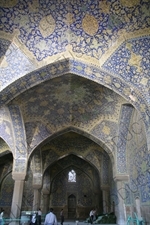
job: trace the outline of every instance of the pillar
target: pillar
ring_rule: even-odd
[[[138,219],[142,220],[141,212],[140,203],[140,199],[137,197],[135,200],[136,207],[136,211],[137,213]]]
[[[110,203],[109,196],[109,189],[107,188],[102,187],[102,192],[103,206],[103,212],[104,214],[109,213],[109,207],[108,207]]]
[[[51,187],[50,183],[51,184],[50,180],[50,176],[48,172],[44,174],[43,180],[42,195],[42,203],[43,213],[47,213],[49,211],[50,195],[50,185]]]
[[[49,211],[49,194],[48,193],[44,194],[43,192],[43,198],[42,211],[44,213],[48,213]]]
[[[126,225],[127,221],[126,223],[126,217],[125,200],[125,189],[124,184],[125,180],[127,183],[128,179],[128,175],[118,175],[120,176],[116,176],[114,179],[116,183],[117,193],[118,200],[116,205],[115,208],[115,214],[117,218],[117,224],[120,225]]]
[[[33,202],[32,210],[35,211],[37,211],[40,207],[40,193],[41,185],[33,185],[33,191],[34,195]]]
[[[14,172],[12,174],[12,178],[15,180],[14,187],[12,202],[11,209],[10,218],[16,219],[20,218],[21,208],[22,204],[23,190],[24,186],[24,182],[26,174],[22,173],[18,173]]]

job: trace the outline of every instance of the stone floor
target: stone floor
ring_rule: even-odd
[[[64,225],[92,225],[90,223],[86,223],[83,221],[77,221],[79,222],[73,221],[67,221],[62,224]],[[99,224],[102,225],[117,225],[115,224]],[[61,225],[59,221],[58,224],[59,225]]]

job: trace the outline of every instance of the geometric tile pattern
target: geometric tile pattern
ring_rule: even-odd
[[[42,166],[41,155],[41,151],[39,151],[39,149],[35,151],[33,157],[32,155],[31,168],[33,175],[33,184],[38,186],[39,187],[43,186],[42,185]]]
[[[99,139],[103,141],[103,143],[104,143],[108,146],[109,146],[112,151],[115,150],[115,142],[114,138],[117,134],[118,124],[118,122],[106,120],[103,120],[98,123],[100,124],[98,124],[94,127],[93,128],[91,132],[91,134],[92,134]]]
[[[5,116],[3,112],[0,114],[5,117],[0,118],[0,136],[16,154],[14,168],[16,172],[26,171],[27,149],[29,153],[44,140],[67,127],[74,127],[83,134],[88,133],[90,137],[100,140],[109,147],[111,152],[115,153],[113,138],[119,134],[117,145],[117,169],[120,174],[127,172],[127,163],[129,164],[130,182],[125,184],[126,189],[126,195],[131,194],[125,203],[129,204],[136,195],[140,196],[143,203],[150,204],[150,175],[149,171],[150,163],[150,155],[147,148],[144,128],[139,136],[135,134],[130,141],[130,133],[128,129],[130,124],[133,135],[131,120],[132,107],[123,106],[120,118],[121,105],[127,103],[131,104],[139,111],[148,131],[150,124],[150,81],[149,77],[150,71],[150,39],[149,35],[150,21],[150,5],[148,0],[136,0],[132,1],[122,0],[111,0],[107,1],[99,0],[67,1],[59,0],[51,1],[41,0],[37,1],[17,0],[1,0],[0,5],[1,14],[0,21],[0,48],[1,65],[0,84],[0,107],[9,103],[10,115]],[[98,170],[106,170],[102,175],[104,184],[108,183],[108,169],[107,164],[110,158],[101,157],[102,153],[94,146],[87,146],[91,142],[82,140],[83,146],[75,139],[68,145],[67,139],[62,142],[61,138],[56,138],[47,148],[43,145],[44,170],[66,152],[68,153],[76,151],[77,155],[85,157],[87,161],[92,162]],[[40,158],[40,151],[35,158],[35,170],[39,176],[41,171]],[[70,53],[69,59],[58,61],[65,52]],[[112,192],[117,201],[117,191],[114,184]],[[126,150],[127,146],[130,151],[129,163],[126,160],[127,154]],[[91,185],[82,176],[86,187]],[[5,35],[13,37],[12,41],[5,39]],[[9,190],[7,200],[11,199]],[[1,141],[3,149],[7,148]],[[28,142],[26,147],[26,133]],[[103,89],[102,85],[109,87]],[[122,141],[122,135],[126,140]],[[33,192],[30,196],[33,200]],[[6,191],[8,189],[6,181]],[[38,65],[40,69],[36,70]],[[10,121],[11,115],[12,125]]]
[[[120,173],[127,173],[127,167],[126,150],[126,146],[128,142],[133,136],[129,130],[129,126],[132,115],[133,108],[132,106],[124,105],[123,104],[122,109],[120,120],[119,130],[118,134],[119,134],[118,138],[117,147],[117,172]]]
[[[110,72],[116,74],[121,77],[127,82],[131,84],[133,87],[140,88],[147,100],[148,104],[150,104],[150,94],[149,90],[150,82],[149,76],[150,68],[150,51],[149,53],[150,45],[150,36],[148,36],[144,38],[136,38],[127,41],[123,43],[109,59],[104,63],[103,68],[107,69]]]
[[[1,10],[1,26],[0,30],[4,33],[9,34],[15,32],[15,38],[19,41],[20,49],[13,42],[6,53],[6,58],[5,67],[2,68],[1,89],[5,87],[11,82],[28,73],[36,69],[36,68],[26,56],[23,52],[25,49],[32,54],[32,58],[41,61],[67,51],[68,47],[81,61],[84,56],[94,58],[98,61],[116,42],[121,37],[125,41],[116,51],[104,65],[103,68],[108,70],[110,74],[113,73],[122,78],[131,85],[144,93],[143,98],[146,98],[149,105],[149,81],[148,77],[149,71],[149,46],[149,35],[138,38],[130,38],[127,42],[125,35],[130,33],[134,37],[134,32],[149,28],[150,8],[148,0],[137,0],[130,3],[125,0],[95,1],[89,1],[85,0],[76,2],[72,1],[67,3],[59,0],[48,2],[44,0],[27,3],[29,1],[14,1],[13,3],[9,0],[6,5],[5,1],[0,2]],[[3,44],[1,52],[6,52],[7,44]],[[10,91],[16,92],[17,86]],[[1,43],[5,42],[3,37]],[[118,87],[117,80],[114,81]],[[27,87],[29,85],[23,84]]]
[[[33,181],[33,176],[30,165],[29,166],[27,171],[26,182],[24,184],[23,196],[22,205],[22,211],[25,211],[28,207],[28,209],[32,209],[33,201],[34,198],[33,187],[31,184]]]
[[[27,150],[26,141],[26,137],[25,133],[23,120],[21,114],[19,107],[14,105],[10,105],[9,108],[12,122],[14,131],[15,149],[15,156],[14,167],[14,171],[16,171],[20,172],[25,170],[26,166],[27,159],[26,158]]]
[[[36,146],[38,146],[43,140],[44,139],[48,138],[51,133],[48,129],[46,125],[45,127],[45,124],[40,123],[40,122],[37,118],[37,120],[33,122],[29,122],[25,123],[25,127],[27,140],[27,145],[28,153],[31,153],[32,150],[36,148]]]
[[[121,104],[125,101],[122,98],[114,92],[97,84],[93,82],[89,84],[88,80],[81,77],[75,76],[71,74],[56,78],[52,80],[54,82],[48,81],[37,86],[29,90],[28,93],[23,93],[11,103],[16,105],[20,103],[20,109],[23,115],[26,129],[26,133],[28,142],[28,147],[31,148],[35,147],[41,142],[50,136],[61,128],[68,126],[75,126],[84,129],[92,130],[91,132],[96,136],[100,135],[109,138],[110,136],[115,134],[116,126],[117,121],[119,117]],[[105,123],[100,121],[105,119]],[[103,130],[100,134],[99,129]]]
[[[15,139],[16,147],[15,145],[16,152],[16,156],[21,157],[21,158],[25,156],[26,154],[26,149],[25,142],[26,144],[25,137],[25,132],[23,124],[23,122],[22,118],[21,113],[18,106],[10,105],[9,108],[11,117],[14,130]]]
[[[102,169],[101,167],[102,175],[101,184],[104,185],[110,185],[110,179],[109,181],[110,176],[109,178],[110,170],[109,172],[110,166],[109,168],[110,164],[110,159],[108,155],[109,154],[105,154],[105,152],[102,157],[103,157],[102,162]]]
[[[5,58],[4,60],[3,58],[3,64],[0,69],[0,90],[4,89],[7,86],[15,81],[15,80],[36,69],[35,67],[25,55],[25,54],[21,52],[19,48],[14,44],[12,43],[6,53]]]
[[[58,63],[50,65],[42,69],[35,73],[34,72],[24,77],[20,80],[17,81],[13,84],[17,87],[16,88],[12,86],[8,89],[6,88],[2,93],[1,91],[0,100],[1,104],[5,104],[8,100],[9,102],[13,96],[13,95],[17,95],[22,92],[36,84],[40,83],[49,79],[53,77],[59,76],[70,70],[71,73],[78,74],[81,76],[85,77],[96,82],[107,86],[117,92],[125,98],[135,106],[141,112],[142,116],[145,121],[145,122],[148,127],[149,121],[149,110],[146,102],[143,96],[139,91],[135,89],[134,91],[131,90],[129,85],[122,80],[118,78],[114,77],[114,78],[110,76],[107,72],[104,72],[97,67],[92,65],[85,64],[78,61],[70,60],[69,62],[68,60],[68,65],[66,65],[67,61],[62,61]],[[132,96],[135,100],[130,99],[131,93],[132,92]]]
[[[5,178],[1,184],[1,188],[0,203],[0,208],[1,206],[4,207],[10,207],[12,200],[13,192],[14,184],[14,180],[12,179],[12,175],[10,172]]]
[[[14,147],[14,143],[12,129],[10,121],[3,120],[5,121],[1,122],[0,123],[0,136],[7,144],[7,148],[6,146],[4,147],[8,149],[6,150],[12,149],[13,151]],[[2,144],[3,142],[3,140],[2,142],[1,144],[4,145]],[[2,152],[2,149],[1,150]]]
[[[87,161],[92,163],[97,169],[100,173],[101,169],[101,161],[102,155],[103,155],[100,147],[92,141],[90,139],[75,133],[71,132],[62,135],[50,141],[49,144],[43,146],[42,150],[42,154],[44,165],[44,170],[48,168],[54,162],[59,158],[61,158],[65,154],[70,155],[73,151],[75,156],[76,155],[80,157],[84,157]],[[76,166],[80,167],[83,165],[78,165],[79,159],[76,163]],[[105,175],[108,176],[108,175],[109,174]]]
[[[74,153],[71,159],[70,164],[74,163],[77,167],[84,167],[83,165],[78,162],[82,161],[77,156],[82,157],[88,162],[95,166],[101,175],[101,184],[109,185],[109,175],[108,170],[109,172],[110,159],[108,155],[104,154],[104,152],[102,152],[100,147],[90,140],[84,137],[74,133],[68,133],[58,137],[42,148],[42,156],[44,164],[43,163],[44,169],[44,171],[50,166],[57,160],[63,156],[64,154],[71,155],[73,151]],[[61,166],[66,166],[67,163],[68,165],[68,162],[66,162],[67,158],[62,161],[65,164]],[[33,173],[35,173],[37,169],[34,165],[35,169],[34,168]],[[75,162],[74,158],[78,158]],[[48,148],[45,151],[44,148]],[[88,169],[85,170],[88,171]],[[39,159],[40,161],[40,156]]]
[[[134,191],[136,196],[139,193],[141,200],[142,203],[147,202],[147,204],[150,203],[150,170],[149,172],[150,164],[150,154],[148,154],[146,145],[144,145],[134,153],[133,157],[130,162],[130,173],[131,185],[131,189],[134,194]]]
[[[132,202],[131,195],[131,191],[128,183],[126,183],[125,186],[125,197],[126,195],[125,203],[126,205],[130,205]]]
[[[1,151],[2,153],[4,149],[6,150],[7,148],[7,150],[11,149],[11,151],[14,151],[14,147],[13,132],[10,116],[10,115],[9,111],[7,107],[4,107],[0,109],[0,132],[1,142],[0,140],[1,144],[0,143],[1,147],[0,153]],[[3,143],[5,140],[5,144]]]
[[[134,31],[138,29],[143,29],[149,27],[149,13],[148,2],[144,0],[137,0],[132,4],[128,3],[124,0],[120,1],[119,0],[115,1],[112,0],[108,2],[100,1],[89,1],[85,0],[76,2],[71,1],[66,4],[63,0],[49,1],[42,0],[28,3],[28,1],[21,1],[6,5],[4,1],[1,2],[0,6],[3,7],[1,11],[1,31],[12,34],[15,29],[19,29],[19,40],[32,52],[36,59],[40,61],[48,56],[51,56],[64,51],[69,43],[72,47],[73,51],[80,53],[85,53],[93,57],[98,58],[111,46],[109,42],[113,42],[119,35],[119,30],[123,29],[127,32]],[[13,19],[14,20],[10,20],[10,14]]]
[[[0,46],[4,46],[1,48],[0,54],[0,58],[3,58],[1,57],[5,56],[5,54],[11,42],[7,40],[3,39],[0,39]]]

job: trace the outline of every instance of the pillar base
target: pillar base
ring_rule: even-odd
[[[123,220],[119,220],[121,221],[117,221],[117,225],[127,225],[127,222]]]

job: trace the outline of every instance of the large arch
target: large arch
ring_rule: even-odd
[[[34,150],[42,148],[45,144],[46,145],[52,141],[50,140],[52,140],[66,133],[73,132],[74,132],[83,136],[89,139],[97,144],[103,149],[105,150],[110,157],[113,165],[114,163],[114,156],[112,151],[109,147],[108,145],[107,147],[107,142],[104,142],[100,139],[89,133],[88,133],[84,130],[78,129],[80,128],[76,127],[71,126],[73,127],[69,127],[62,129],[59,130],[61,131],[58,131],[44,140],[41,141],[41,143],[39,143],[39,145],[34,148],[30,154],[33,154]]]
[[[8,104],[13,98],[35,86],[56,77],[66,75],[71,73],[88,79],[104,86],[112,90],[120,95],[124,98],[131,104],[139,111],[140,111],[141,115],[145,122],[146,127],[148,127],[149,121],[148,119],[149,111],[148,103],[140,89],[136,88],[132,84],[127,82],[115,74],[110,73],[107,71],[102,69],[98,66],[80,61],[68,59],[64,59],[64,60],[50,64],[38,70],[32,72],[22,77],[18,80],[14,82],[8,87],[1,91],[0,100],[2,105],[4,104]],[[143,112],[143,106],[145,109],[146,113]],[[3,96],[7,96],[6,100]]]

